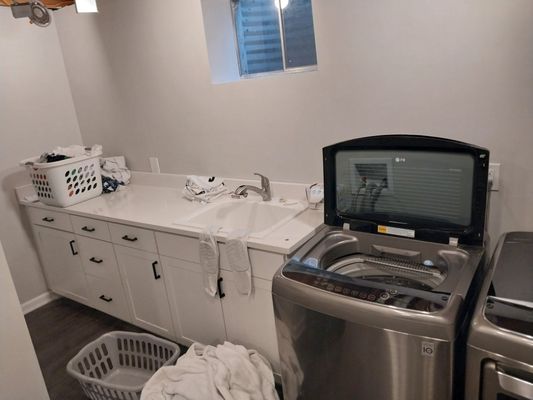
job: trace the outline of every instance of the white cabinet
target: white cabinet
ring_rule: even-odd
[[[227,334],[227,340],[258,351],[270,361],[275,372],[280,371],[276,332],[271,289],[271,281],[253,278],[254,290],[250,296],[240,294],[237,290],[231,272],[222,271],[222,291],[225,295],[221,301]]]
[[[34,229],[40,252],[41,259],[48,284],[51,290],[79,302],[86,304],[88,303],[88,293],[86,280],[84,274],[75,236],[71,233],[34,225]]]
[[[167,294],[164,281],[165,279],[158,255],[131,248],[116,245],[114,246],[120,271],[126,291],[126,295],[132,312],[133,323],[163,336],[172,338],[173,334],[172,322]]]
[[[191,343],[197,341],[206,344],[214,344],[223,343],[226,338],[226,333],[222,311],[222,306],[218,296],[214,297],[208,295],[204,289],[202,269],[200,265],[185,261],[166,257],[162,257],[165,276],[172,311],[176,321],[176,332],[186,341]]]

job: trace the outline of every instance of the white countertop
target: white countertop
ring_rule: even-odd
[[[181,187],[172,187],[147,184],[132,183],[116,193],[104,194],[100,196],[66,208],[51,207],[39,202],[31,203],[21,200],[21,204],[28,206],[48,209],[61,212],[113,222],[142,227],[165,232],[197,237],[201,230],[190,226],[177,225],[176,221],[186,217],[205,205],[187,200],[181,196]],[[291,254],[302,244],[315,234],[323,221],[323,210],[314,210],[306,209],[291,220],[262,238],[248,238],[248,247],[283,254]],[[217,240],[225,242],[225,235],[217,235]],[[144,179],[139,179],[135,182],[146,183]]]

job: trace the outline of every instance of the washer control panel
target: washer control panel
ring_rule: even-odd
[[[287,278],[325,291],[359,300],[387,305],[420,311],[435,312],[443,309],[448,300],[448,295],[415,289],[398,287],[392,285],[369,281],[359,278],[353,278],[338,274],[314,268],[304,264],[291,261],[282,269],[282,275]]]

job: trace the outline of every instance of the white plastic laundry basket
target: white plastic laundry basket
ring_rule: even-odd
[[[21,161],[20,164],[26,166],[36,192],[40,201],[46,204],[61,207],[65,207],[99,196],[102,191],[101,175],[99,157],[102,153],[98,153],[88,156],[80,156],[50,163],[38,163],[39,157],[32,158]]]
[[[181,353],[178,345],[150,334],[115,331],[103,335],[99,338],[85,346],[67,365],[67,372],[79,381],[86,396],[93,400],[139,400],[144,386],[151,376],[162,366],[173,365]]]

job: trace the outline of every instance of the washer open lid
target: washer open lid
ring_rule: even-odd
[[[456,240],[461,244],[483,245],[488,181],[489,153],[487,149],[448,139],[414,135],[386,135],[355,139],[323,148],[325,203],[325,223],[334,226],[349,224],[351,230],[402,236],[434,242],[450,243]]]

